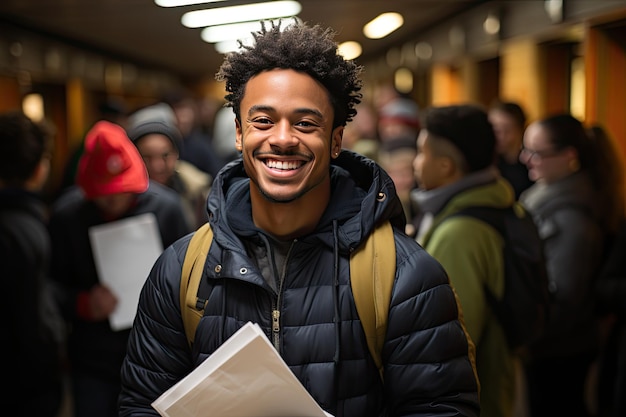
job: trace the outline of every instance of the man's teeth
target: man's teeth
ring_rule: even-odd
[[[300,162],[294,161],[282,161],[270,160],[266,162],[267,166],[271,168],[285,170],[291,170],[296,169],[300,166]]]

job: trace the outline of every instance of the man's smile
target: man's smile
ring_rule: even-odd
[[[284,161],[272,159],[268,159],[264,161],[265,165],[269,168],[281,170],[294,170],[300,168],[306,162],[298,160]]]

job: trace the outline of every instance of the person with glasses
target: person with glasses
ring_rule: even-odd
[[[615,182],[605,152],[587,133],[582,123],[570,114],[561,114],[537,121],[526,129],[519,158],[528,168],[529,178],[536,183],[521,194],[520,201],[532,214],[543,239],[553,303],[548,325],[542,337],[530,346],[526,372],[530,414],[534,417],[562,415],[583,417],[591,415],[585,400],[585,386],[590,368],[598,349],[598,329],[594,310],[595,302],[591,288],[602,264],[605,238],[623,215],[622,199],[612,186]]]

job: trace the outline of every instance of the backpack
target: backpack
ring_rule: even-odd
[[[511,350],[517,350],[527,345],[540,335],[547,321],[550,307],[550,295],[546,263],[543,251],[543,243],[533,220],[520,203],[516,203],[513,207],[506,208],[484,207],[466,207],[448,217],[463,215],[473,217],[488,224],[497,230],[504,239],[503,255],[504,259],[504,275],[505,281],[502,299],[498,299],[487,286],[483,284],[486,299],[502,327]]]
[[[381,355],[387,324],[387,318],[396,267],[395,244],[392,226],[388,220],[380,224],[362,245],[350,255],[351,286],[358,314],[365,332],[368,348],[382,378],[382,364]],[[192,235],[183,263],[180,290],[180,298],[181,312],[185,331],[190,347],[193,343],[196,329],[207,302],[207,295],[203,295],[200,284],[205,262],[213,237],[209,223],[205,223]]]

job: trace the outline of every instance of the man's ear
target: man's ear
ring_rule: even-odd
[[[450,169],[450,167],[453,163],[451,159],[448,156],[444,156],[440,155],[442,156],[437,156],[437,166],[442,172],[446,170]]]
[[[237,151],[240,152],[242,151],[242,128],[241,123],[236,117],[235,121],[236,129],[236,142],[235,146]]]
[[[33,191],[37,191],[41,190],[44,186],[48,178],[50,170],[50,159],[47,157],[43,157],[38,164],[33,172],[31,176],[26,182],[25,186],[28,190]]]
[[[448,156],[440,156],[438,160],[438,166],[442,177],[447,178],[454,176],[458,169],[455,161],[452,157]]]
[[[569,146],[563,150],[563,152],[567,158],[568,162],[568,167],[571,173],[576,172],[580,170],[580,163],[579,154],[577,150],[573,146]]]
[[[341,151],[342,147],[342,141],[344,126],[338,126],[333,130],[331,138],[331,158],[336,158]]]

